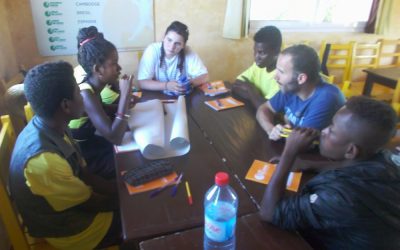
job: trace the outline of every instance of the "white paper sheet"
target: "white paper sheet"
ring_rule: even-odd
[[[160,159],[183,155],[189,152],[190,146],[185,99],[181,95],[175,103],[163,103],[158,99],[136,104],[134,108],[130,112],[129,126],[133,133],[134,138],[143,156],[148,159]]]

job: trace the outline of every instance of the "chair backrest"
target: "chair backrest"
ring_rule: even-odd
[[[0,180],[0,195],[1,207],[0,212],[1,218],[5,226],[8,233],[8,236],[12,244],[14,249],[26,250],[30,249],[27,240],[19,222],[19,220],[12,203],[7,186],[9,163],[10,163],[11,155],[15,142],[15,134],[9,115],[1,116],[2,127],[0,134],[0,161],[2,173]]]
[[[348,80],[352,81],[357,69],[360,70],[370,68],[377,68],[379,64],[380,52],[381,45],[380,42],[376,42],[378,43],[354,43],[352,54],[351,63],[351,68],[350,68]]]
[[[327,75],[323,73],[320,73],[320,75],[323,81],[325,81],[325,82],[333,84],[334,82],[334,80],[335,76],[333,75]]]
[[[331,43],[325,42],[327,41],[322,41],[320,49],[319,54],[321,61],[326,61],[326,65],[320,65],[323,67],[327,67],[331,71],[330,74],[335,75],[333,71],[337,70],[341,70],[343,72],[340,78],[344,81],[349,79],[349,75],[351,63],[352,54],[354,45],[354,42],[350,42],[342,44]],[[327,48],[329,48],[329,53],[327,54],[327,58],[323,58]]]
[[[396,112],[399,117],[400,115],[400,77],[397,81],[397,84],[393,94],[393,96],[391,104],[393,108]]]
[[[33,118],[34,114],[34,112],[30,104],[28,103],[24,106],[24,110],[27,123],[28,122]]]
[[[387,39],[379,39],[378,42],[380,42],[381,47],[380,48],[379,68],[389,67],[400,66],[400,39],[395,40],[395,39],[391,40]]]

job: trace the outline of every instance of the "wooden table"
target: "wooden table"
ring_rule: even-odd
[[[205,193],[214,183],[214,177],[216,172],[221,171],[229,172],[232,177],[232,172],[225,166],[220,156],[214,149],[191,117],[188,116],[189,135],[191,144],[191,149],[189,153],[183,156],[171,158],[169,159],[178,173],[184,172],[184,176],[183,181],[189,181],[194,202],[191,207],[188,203],[184,185],[180,184],[176,197],[170,197],[170,190],[166,190],[154,198],[150,198],[148,192],[133,195],[129,195],[120,174],[122,172],[143,164],[147,161],[139,151],[116,154],[117,168],[117,179],[120,203],[120,207],[123,232],[123,237],[125,242],[134,242],[148,238],[184,230],[203,225],[203,219],[204,215],[203,206],[203,201]],[[233,179],[230,183],[238,195],[239,201],[238,216],[256,212],[257,208],[250,198],[246,191],[242,189],[237,180]],[[154,96],[154,93],[144,93],[143,99],[147,99],[150,96]]]
[[[204,195],[213,182],[214,176],[217,171],[225,171],[230,174],[232,186],[239,196],[239,204],[238,217],[257,212],[257,206],[267,186],[254,182],[245,180],[245,176],[254,159],[268,161],[271,157],[280,155],[283,147],[283,142],[271,142],[255,119],[255,110],[248,104],[244,107],[216,112],[204,104],[205,100],[217,98],[205,97],[201,91],[196,89],[186,100],[191,151],[186,155],[170,159],[177,172],[184,172],[184,179],[190,182],[194,203],[192,207],[187,204],[186,194],[182,184],[175,198],[171,198],[168,189],[153,199],[149,198],[149,193],[129,195],[119,173],[117,177],[124,242],[137,242],[163,235],[168,235],[196,228],[193,233],[197,234],[202,231],[204,211],[203,206]],[[118,154],[116,157],[118,173],[140,165],[147,162],[138,151],[131,153]],[[301,239],[296,235],[289,235],[275,232],[282,231],[275,229],[267,232],[271,246],[277,246],[286,242],[291,243],[291,237]],[[160,93],[145,91],[142,96],[143,100],[155,98],[170,99]],[[249,249],[253,249],[253,234],[248,232],[241,236],[237,235],[238,240],[243,237],[248,238]],[[248,243],[238,241],[239,245],[244,246]],[[290,247],[297,248],[297,242]],[[239,223],[246,223],[245,219]]]
[[[295,233],[279,229],[273,225],[261,222],[257,214],[252,214],[241,217],[237,219],[236,236],[236,250],[259,249],[263,249],[267,250],[274,249],[295,249],[299,250],[308,249],[313,249],[304,240]],[[189,249],[194,250],[198,250],[203,249],[203,227],[194,229],[165,236],[141,242],[140,245],[140,249],[145,250],[157,250],[162,249],[169,250],[185,250]]]
[[[370,96],[373,86],[374,83],[376,83],[395,89],[397,84],[398,79],[400,79],[400,68],[398,67],[393,67],[389,68],[366,69],[363,71],[367,73],[367,76],[362,95]]]
[[[255,117],[256,111],[249,102],[244,107],[240,107],[216,112],[204,104],[205,100],[215,99],[215,97],[207,97],[200,93],[194,93],[190,98],[190,115],[203,131],[203,132],[211,142],[216,151],[222,156],[226,165],[237,177],[257,205],[259,204],[265,191],[266,186],[262,184],[244,179],[251,165],[255,159],[268,162],[271,158],[280,156],[284,146],[284,140],[274,141],[269,140],[267,134],[258,123]],[[319,160],[323,159],[316,150],[302,155],[301,158],[312,160],[314,159]],[[301,182],[301,186],[305,184],[314,174],[307,173],[303,173],[303,177]],[[292,195],[293,193],[288,191],[286,195]]]

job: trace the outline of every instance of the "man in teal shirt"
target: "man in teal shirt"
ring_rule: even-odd
[[[255,62],[245,71],[237,77],[232,89],[235,94],[250,101],[256,109],[263,103],[271,98],[279,91],[279,87],[274,78],[277,59],[278,55],[279,55],[282,43],[282,37],[280,31],[274,26],[265,26],[256,33],[254,37],[254,58]]]

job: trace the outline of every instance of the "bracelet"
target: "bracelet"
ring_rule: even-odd
[[[129,121],[127,119],[119,116],[117,116],[114,118],[122,121]]]
[[[117,112],[115,115],[123,118],[130,118],[130,115]]]

